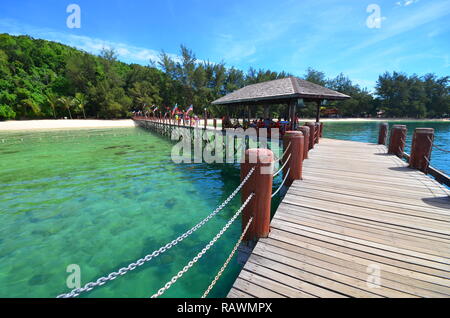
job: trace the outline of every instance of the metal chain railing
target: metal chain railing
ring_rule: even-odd
[[[273,174],[273,177],[275,177],[282,171],[289,161],[290,159],[292,154],[289,154],[289,156],[286,161],[285,161],[283,165],[277,172]]]
[[[280,191],[284,184],[287,179],[288,175],[289,177],[290,171],[291,169],[289,168],[286,174],[286,175],[283,180],[281,184],[277,190],[272,194],[271,198],[272,198]]]
[[[433,147],[441,151],[448,153],[450,153],[450,151],[442,148],[436,145],[435,144],[431,139],[429,136],[428,138],[432,146]]]
[[[113,272],[106,276],[100,278],[93,282],[88,283],[81,288],[73,289],[71,292],[59,295],[57,298],[71,298],[79,296],[81,293],[90,291],[96,287],[104,285],[107,282],[116,279],[119,275],[123,277],[127,272],[132,271],[138,267],[158,256],[179,243],[189,236],[201,227],[220,211],[234,198],[251,176],[255,170],[255,167],[253,167],[232,194],[218,207],[209,215],[196,225],[180,236],[164,246],[140,259],[137,261],[130,264],[126,267],[121,268],[117,272]]]
[[[256,194],[251,193],[246,200],[235,214],[227,223],[221,230],[192,260],[188,262],[188,264],[180,271],[160,289],[159,288],[158,292],[152,295],[151,298],[156,298],[161,296],[198,261],[215,243],[227,230],[240,214],[253,197]]]
[[[405,145],[406,147],[406,143],[405,139],[401,138],[400,141],[401,142],[399,147],[398,149],[399,155],[400,153],[403,158],[404,151],[402,149],[402,145],[404,149]]]
[[[253,220],[253,217],[251,217],[248,222],[239,239],[231,252],[229,256],[207,289],[204,293],[201,298],[206,298],[212,289],[220,278],[226,268],[233,257],[238,248],[246,234],[249,228],[249,227]]]
[[[287,153],[289,149],[291,146],[291,141],[286,148],[283,153],[280,157],[275,159],[274,162],[278,162],[283,160],[283,159]]]

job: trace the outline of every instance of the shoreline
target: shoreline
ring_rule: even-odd
[[[135,127],[135,124],[132,119],[111,120],[81,119],[68,120],[64,119],[50,120],[45,119],[41,120],[10,121],[0,122],[0,132],[21,131],[52,130],[90,129],[113,128],[118,128]],[[402,122],[450,122],[450,119],[407,119],[385,118],[322,118],[321,122]],[[300,122],[304,121],[306,122],[315,121],[315,119],[309,118],[301,118]],[[212,126],[213,120],[209,118],[208,122],[208,126]],[[216,123],[220,124],[222,120],[218,119]]]
[[[424,119],[402,118],[321,118],[321,121],[326,122],[450,122],[450,118],[440,119]],[[315,121],[315,119],[306,119],[306,121]]]
[[[116,128],[136,127],[132,119],[116,120],[76,119],[72,120],[58,119],[60,120],[35,120],[13,121],[0,122],[0,132],[21,131],[54,130],[89,129]]]

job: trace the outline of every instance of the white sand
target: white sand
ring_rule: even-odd
[[[11,131],[34,130],[50,130],[61,129],[102,128],[109,128],[132,127],[136,126],[131,119],[119,120],[93,120],[89,119],[87,120],[35,120],[13,121],[0,122],[0,131]],[[341,118],[337,119],[333,118],[332,119],[324,118],[320,120],[326,122],[378,122],[401,121],[449,121],[449,119],[385,119],[373,118],[375,119],[367,118]],[[305,121],[315,121],[315,119],[300,118],[300,122]],[[208,119],[208,126],[213,126],[213,119]],[[203,121],[201,120],[198,125],[203,128]],[[218,126],[222,125],[219,118],[217,121]]]
[[[450,119],[414,119],[394,118],[321,118],[320,121],[325,122],[395,122],[424,121],[437,122],[442,121],[450,121]],[[315,119],[305,119],[305,121],[315,121]]]
[[[10,131],[33,130],[42,130],[65,129],[92,128],[104,128],[133,127],[135,126],[134,122],[130,119],[122,120],[93,120],[87,119],[89,120],[34,120],[16,121],[12,121],[0,122],[0,131]]]

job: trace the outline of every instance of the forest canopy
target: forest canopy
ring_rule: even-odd
[[[128,118],[133,110],[140,110],[146,105],[157,105],[164,109],[178,104],[183,108],[194,104],[194,113],[202,114],[205,107],[214,116],[221,116],[230,110],[224,107],[211,105],[211,101],[246,85],[286,77],[290,73],[250,68],[247,72],[219,63],[197,60],[195,54],[185,46],[181,46],[180,57],[175,59],[163,52],[158,62],[150,61],[148,66],[119,62],[114,49],[103,49],[100,55],[96,56],[59,43],[22,36],[0,35],[0,120],[52,118]],[[353,82],[343,74],[330,79],[322,72],[309,68],[302,78],[352,96],[350,100],[335,102],[329,105],[338,109],[340,116],[346,117],[375,116],[382,113],[386,117],[408,117],[413,118],[446,117],[450,114],[449,76],[439,77],[435,74],[411,75],[396,72],[380,74],[373,94]],[[286,108],[281,105],[272,108],[273,116],[281,116]],[[312,116],[315,110],[312,106],[302,110],[300,116]],[[230,115],[244,115],[244,108],[232,108]]]

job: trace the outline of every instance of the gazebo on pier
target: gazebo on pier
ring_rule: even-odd
[[[296,115],[296,107],[303,107],[305,102],[316,102],[317,106],[316,121],[320,122],[320,107],[328,101],[349,99],[351,97],[324,87],[301,79],[290,75],[290,77],[259,83],[246,86],[222,97],[211,103],[215,105],[234,106],[251,106],[260,105],[264,106],[265,117],[269,117],[270,106],[278,104],[286,104],[289,108],[288,112],[289,116],[289,122],[294,123]]]

